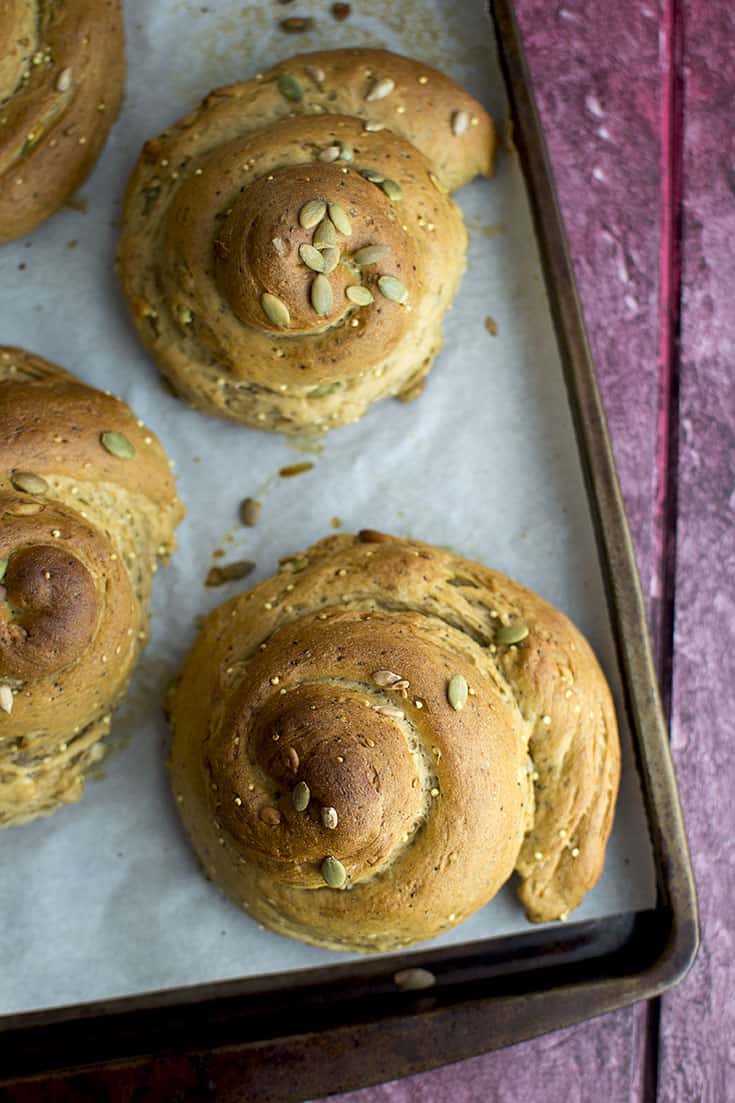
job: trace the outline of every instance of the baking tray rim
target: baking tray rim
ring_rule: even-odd
[[[455,980],[457,960],[479,961],[480,952],[506,947],[509,962],[517,950],[539,941],[536,932],[427,951],[420,964],[434,967],[439,983],[429,992],[402,993],[384,986],[397,968],[416,964],[415,958],[390,957],[255,978],[222,981],[92,1003],[0,1017],[0,1083],[49,1072],[144,1061],[187,1043],[197,1050],[239,1062],[255,1087],[259,1071],[268,1070],[268,1100],[285,1100],[340,1091],[454,1062],[575,1023],[658,994],[682,980],[694,962],[700,942],[695,886],[648,634],[646,613],[601,399],[598,391],[551,170],[512,0],[489,0],[509,106],[513,144],[521,160],[597,543],[623,688],[656,863],[658,904],[650,911],[568,925],[563,935],[554,930],[555,948],[548,966],[495,975],[480,982]],[[295,1030],[278,1010],[279,1030],[267,1036],[242,1037],[244,1003],[263,998],[312,994],[316,999],[337,980],[348,993],[337,1005],[351,1008],[351,1021],[311,1018],[309,1031]],[[296,1095],[292,1078],[274,1076],[275,1065],[285,1066],[298,1059],[302,1077]],[[202,1042],[204,1010],[221,1035]],[[340,1061],[323,1062],[324,1052],[340,1053]],[[537,987],[524,990],[521,979],[527,976]],[[354,982],[363,977],[369,990]],[[258,1011],[262,1026],[270,1020]]]

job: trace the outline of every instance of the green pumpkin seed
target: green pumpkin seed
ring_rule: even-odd
[[[309,786],[303,781],[299,781],[294,788],[291,795],[294,808],[298,812],[304,812],[307,808],[309,804],[311,796]]]
[[[283,255],[285,252],[285,247],[281,237],[277,237],[272,240],[272,244],[275,250],[279,255]]]
[[[336,267],[339,262],[341,254],[339,249],[335,247],[325,247],[321,253],[324,262],[324,266],[323,270],[325,274],[331,273]]]
[[[287,305],[271,293],[266,292],[261,297],[261,305],[264,312],[270,321],[275,325],[279,327],[288,327],[290,320],[290,315]]]
[[[380,122],[376,121],[367,121],[364,126],[364,131],[369,132],[378,132],[384,130],[384,124]]]
[[[305,265],[312,270],[320,273],[325,270],[325,263],[322,253],[311,245],[307,243],[302,243],[298,250],[300,258]]]
[[[321,820],[324,827],[330,830],[336,829],[338,822],[338,815],[336,809],[330,806],[326,806],[321,808]]]
[[[529,632],[527,624],[521,619],[512,620],[508,625],[501,625],[496,632],[495,637],[496,643],[508,646],[521,642],[528,636]]]
[[[47,481],[40,476],[27,472],[15,472],[11,477],[11,483],[14,488],[19,491],[38,496],[45,495],[49,489]]]
[[[372,264],[384,258],[390,251],[390,246],[383,244],[372,244],[364,247],[356,251],[353,255],[352,260],[358,265],[363,266]]]
[[[391,201],[399,201],[402,197],[402,190],[399,184],[395,181],[385,178],[379,186]]]
[[[330,855],[323,862],[321,868],[321,872],[325,882],[330,887],[337,889],[342,888],[346,882],[347,878],[346,871],[342,863],[336,858]]]
[[[346,144],[342,144],[341,154],[339,159],[348,162],[352,162],[354,158],[354,153],[351,147]]]
[[[360,170],[360,175],[361,175],[370,182],[376,184],[380,184],[385,180],[385,176],[378,171],[370,168]]]
[[[122,459],[132,459],[136,454],[136,450],[133,444],[121,433],[114,431],[105,431],[100,434],[100,440],[104,448],[111,454],[117,458]]]
[[[324,218],[317,227],[312,239],[312,243],[315,247],[320,249],[330,247],[335,247],[337,243],[335,227],[329,218]]]
[[[402,680],[400,675],[388,670],[376,670],[371,676],[374,683],[379,686],[382,687],[393,685]]]
[[[465,131],[469,124],[469,117],[466,111],[455,111],[452,117],[451,123],[452,131],[455,136],[461,136]]]
[[[352,236],[352,231],[351,222],[347,213],[341,205],[333,201],[328,204],[329,215],[333,224],[340,233],[346,236]]]
[[[455,711],[459,711],[464,708],[468,698],[468,685],[466,680],[463,675],[455,674],[449,680],[447,688],[447,697],[451,706]]]
[[[0,687],[0,709],[7,714],[11,714],[13,709],[14,699],[11,687],[3,683]]]
[[[365,98],[369,102],[381,100],[390,94],[395,88],[395,82],[390,77],[383,77],[375,81]]]
[[[301,83],[292,75],[288,73],[281,73],[278,79],[277,86],[280,93],[287,99],[294,102],[302,101],[304,93]]]
[[[333,295],[331,286],[327,278],[323,275],[317,275],[312,284],[310,294],[311,304],[316,313],[321,316],[326,316],[331,312],[333,304]]]
[[[318,157],[319,161],[323,163],[332,163],[339,159],[341,154],[341,149],[340,145],[331,145],[321,151]]]
[[[367,306],[373,302],[374,298],[369,289],[361,285],[352,285],[345,288],[345,294],[349,301],[359,306]]]
[[[1,584],[6,574],[8,563],[8,559],[3,557],[0,561],[0,582]]]
[[[60,92],[65,92],[71,87],[72,79],[72,70],[69,68],[64,68],[59,73],[55,82],[55,89]]]
[[[299,212],[298,219],[300,225],[305,229],[310,229],[319,224],[326,214],[327,206],[325,201],[318,199],[313,199],[304,204]]]
[[[402,281],[396,277],[387,275],[379,278],[378,283],[379,291],[388,299],[403,305],[408,299],[408,291]]]

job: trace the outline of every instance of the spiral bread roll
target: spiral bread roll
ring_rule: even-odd
[[[1,348],[0,361],[0,827],[25,823],[81,796],[86,770],[103,755],[100,743],[110,728],[110,713],[124,693],[134,665],[148,635],[148,600],[158,557],[165,560],[174,547],[174,530],[183,513],[164,451],[154,436],[120,399],[88,387],[58,367],[18,349]]]
[[[57,210],[82,183],[94,165],[117,114],[123,94],[125,72],[123,24],[120,0],[66,0],[62,3],[45,0],[9,0],[2,7],[0,22],[0,241],[10,240],[31,232]]]
[[[451,80],[427,65],[380,50],[349,49],[296,56],[249,81],[214,90],[196,110],[146,145],[128,187],[118,259],[119,273],[138,333],[177,392],[198,408],[260,428],[283,432],[320,431],[357,420],[372,402],[388,396],[415,397],[441,345],[441,324],[465,267],[466,233],[460,212],[447,193],[480,174],[491,175],[495,141],[493,122],[478,102]]]
[[[438,935],[483,906],[516,869],[520,877],[519,893],[530,920],[565,918],[600,876],[619,780],[619,748],[615,716],[607,684],[586,641],[562,614],[505,576],[426,544],[366,532],[331,537],[285,562],[277,575],[220,606],[208,617],[169,699],[173,735],[172,782],[181,816],[208,876],[258,921],[281,933],[328,947],[365,951],[392,950]]]

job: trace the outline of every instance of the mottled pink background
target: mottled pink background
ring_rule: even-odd
[[[704,946],[688,980],[660,1001],[640,1005],[525,1044],[413,1078],[336,1097],[342,1103],[498,1103],[724,1103],[735,1098],[734,910],[735,906],[733,729],[735,725],[735,346],[735,5],[732,0],[515,0],[545,128],[637,552],[667,709],[700,895]],[[204,1058],[158,1060],[137,1074],[90,1073],[63,1085],[40,1084],[22,1095],[27,1100],[217,1100],[218,1093]],[[232,1067],[227,1098],[256,1103]],[[0,1103],[22,1096],[0,1089]]]

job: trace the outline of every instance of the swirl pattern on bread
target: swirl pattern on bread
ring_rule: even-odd
[[[120,700],[148,634],[148,606],[152,577],[159,559],[165,561],[174,547],[174,530],[183,512],[162,446],[122,400],[88,387],[60,368],[18,349],[0,348],[0,828],[21,823],[52,812],[62,803],[80,799],[87,769],[104,754],[101,741],[109,730],[111,711]]]
[[[607,684],[586,641],[562,614],[506,576],[429,545],[366,532],[356,536],[333,536],[283,563],[278,575],[223,604],[208,617],[169,699],[173,732],[172,783],[181,815],[206,872],[243,910],[276,931],[324,946],[364,951],[391,950],[440,934],[491,900],[515,868],[520,876],[519,895],[531,920],[564,918],[600,877],[620,773],[616,720]]]
[[[441,323],[465,267],[466,233],[461,215],[448,192],[493,169],[494,125],[482,106],[449,78],[421,63],[379,50],[351,49],[296,56],[252,80],[213,91],[196,110],[146,145],[128,187],[118,259],[119,273],[138,333],[177,392],[200,409],[254,426],[283,432],[320,431],[357,420],[372,402],[388,396],[415,397],[441,345]]]
[[[124,87],[125,69],[122,9],[119,0],[67,0],[62,4],[45,0],[7,0],[0,21],[0,241],[11,240],[31,232],[59,208],[83,182],[94,165],[119,110]]]

